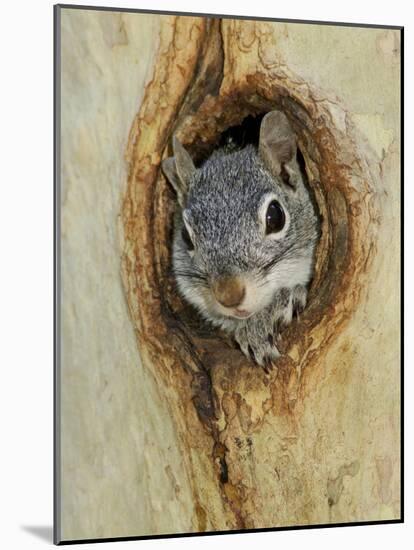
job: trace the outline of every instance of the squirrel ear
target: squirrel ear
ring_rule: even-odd
[[[297,149],[296,142],[296,136],[285,114],[280,111],[272,111],[265,115],[262,121],[260,129],[259,148],[259,154],[265,165],[274,176],[281,176],[284,182],[286,179],[286,174],[294,172],[298,169],[296,161],[296,153]],[[294,188],[293,181],[287,182]],[[285,165],[289,165],[287,171]]]
[[[177,194],[178,201],[180,206],[184,207],[186,197],[188,192],[190,179],[196,169],[192,160],[188,153],[176,137],[174,135],[173,140],[173,148],[174,156],[166,159],[162,162],[162,168],[165,175],[175,190]]]
[[[172,186],[176,192],[179,204],[183,207],[184,203],[185,195],[185,190],[184,190],[180,179],[176,170],[175,159],[174,157],[168,157],[162,161],[162,169],[165,176]]]
[[[189,187],[189,183],[192,176],[196,169],[194,164],[189,154],[176,137],[174,136],[172,141],[174,154],[177,173],[183,185],[188,192]]]

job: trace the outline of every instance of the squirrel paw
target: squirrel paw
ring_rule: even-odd
[[[246,356],[262,367],[267,371],[272,367],[272,363],[281,355],[276,344],[278,338],[283,327],[290,324],[294,315],[298,317],[305,307],[307,298],[307,291],[305,287],[299,285],[292,289],[282,289],[278,295],[273,305],[246,321],[244,325],[236,330],[234,336],[241,350]]]
[[[246,324],[235,332],[235,339],[243,353],[250,359],[267,370],[272,367],[272,363],[281,355],[276,345],[276,341],[275,324],[271,318],[266,319],[264,316],[256,317]]]
[[[272,364],[280,355],[280,353],[275,345],[267,342],[251,342],[249,343],[238,335],[235,338],[245,356],[253,361],[260,366],[267,370],[272,368]],[[271,334],[268,338],[273,338]]]
[[[299,318],[301,313],[304,311],[307,301],[307,288],[301,285],[297,285],[292,290],[286,289],[281,290],[273,307],[273,314],[276,319],[276,324],[275,331],[278,338],[281,330],[292,322],[293,317]]]
[[[298,285],[293,289],[292,296],[292,314],[299,319],[300,315],[305,308],[307,301],[307,290],[304,286]]]

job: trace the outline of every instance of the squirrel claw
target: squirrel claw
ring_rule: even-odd
[[[259,365],[266,371],[272,370],[274,366],[274,362],[279,356],[280,358],[280,353],[275,345],[267,345],[264,350],[260,353],[255,353],[255,362]]]

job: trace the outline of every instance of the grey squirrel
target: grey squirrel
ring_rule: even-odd
[[[179,206],[176,212],[173,243],[173,270],[181,295],[200,312],[205,319],[232,335],[245,355],[264,367],[280,356],[277,346],[277,338],[282,327],[290,323],[294,314],[302,311],[306,305],[308,285],[313,275],[315,249],[319,234],[318,216],[297,161],[296,137],[285,114],[279,111],[272,111],[265,115],[261,123],[258,148],[250,143],[241,149],[223,147],[218,149],[198,168],[177,138],[173,137],[173,157],[166,158],[162,164],[164,173],[176,192]]]

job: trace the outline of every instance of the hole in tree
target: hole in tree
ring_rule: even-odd
[[[260,136],[260,130],[263,118],[267,113],[280,107],[272,104],[272,107],[262,112],[247,115],[239,124],[232,125],[217,132],[216,137],[208,146],[202,138],[186,145],[198,169],[210,157],[213,152],[226,147],[229,153],[242,149],[247,146],[252,145],[258,149]],[[236,349],[232,337],[204,320],[196,311],[192,305],[186,302],[182,297],[178,299],[179,304],[178,311],[174,308],[179,317],[191,332],[193,336],[204,339],[217,338],[221,341],[226,340],[228,345]],[[300,149],[300,145],[305,146],[297,133],[297,159],[305,184],[308,188],[310,200],[314,203],[316,213],[321,219],[319,206],[313,189],[309,182],[306,166],[305,157]],[[296,327],[300,320],[296,319],[294,323]],[[174,283],[173,285],[174,291],[176,292]],[[291,117],[286,113],[292,122]],[[174,300],[176,305],[178,301]],[[297,129],[293,123],[294,128]]]

